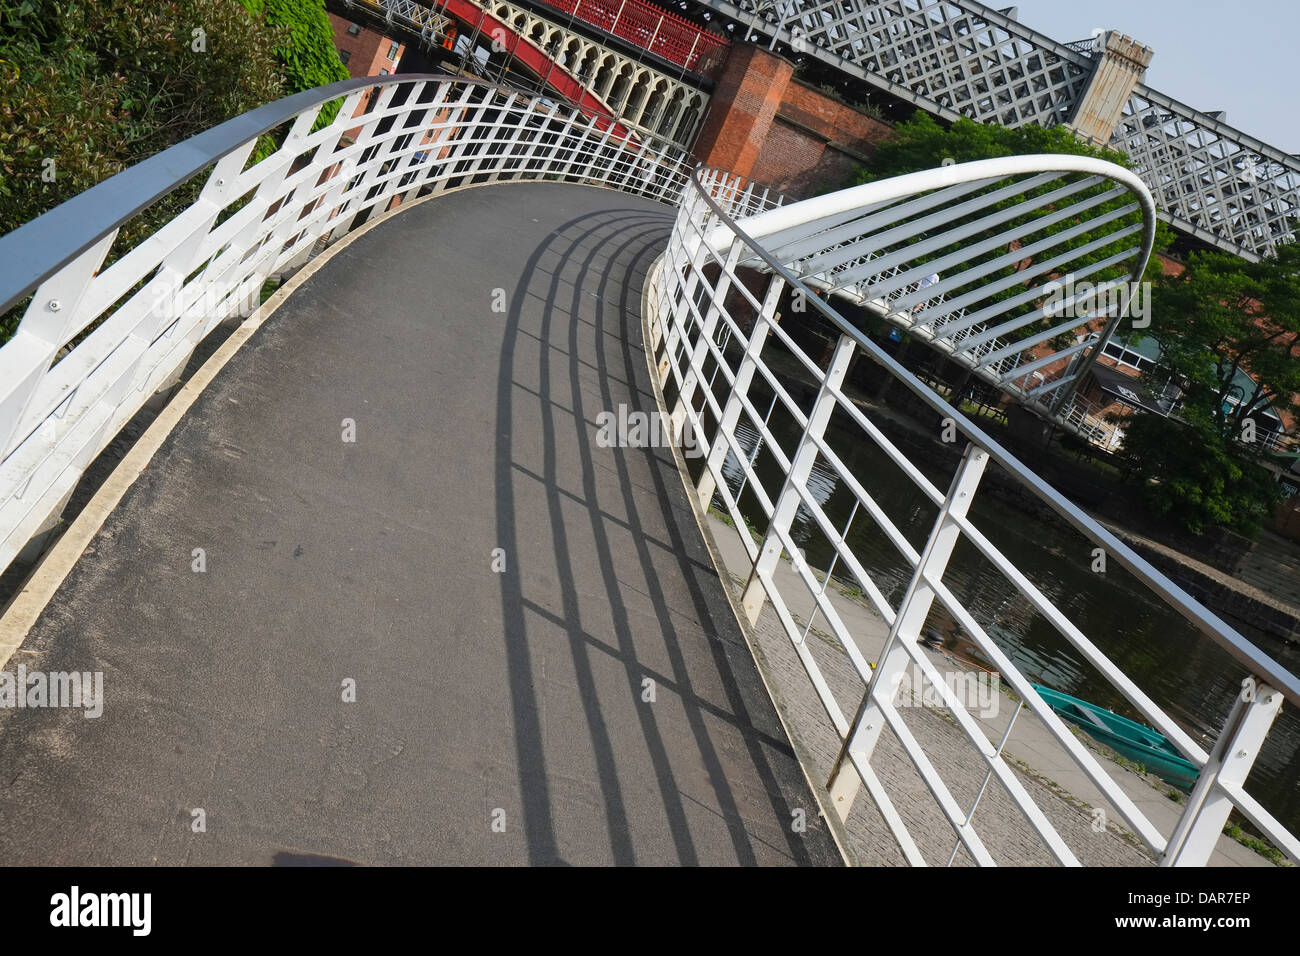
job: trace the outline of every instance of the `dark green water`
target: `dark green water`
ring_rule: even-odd
[[[1064,525],[1047,521],[989,492],[992,464],[970,513],[975,525],[1104,653],[1208,750],[1240,689],[1245,672],[1227,653],[1187,624],[1113,561],[1104,574],[1093,573],[1092,543]],[[943,579],[991,637],[1029,679],[1103,705],[1134,719],[1143,719],[968,541],[960,542]],[[838,420],[839,412],[826,436],[831,446],[915,548],[920,549],[933,526],[937,509],[856,425]],[[1285,705],[1248,780],[1247,789],[1293,832],[1300,832],[1300,720],[1294,708]],[[846,536],[856,555],[894,608],[902,600],[912,569],[862,508]],[[819,459],[809,486],[836,527],[843,527],[854,504],[853,495]],[[825,570],[834,552],[810,514],[801,508],[792,535],[815,567]],[[985,664],[976,647],[968,643],[944,608],[936,606],[926,627],[939,632],[958,655]],[[1293,672],[1300,673],[1300,649],[1260,637],[1259,646]],[[754,463],[764,486],[774,498],[781,481],[775,462],[764,453]],[[777,414],[770,424],[786,455],[794,452],[798,430]],[[940,491],[947,491],[953,468],[916,462]],[[766,522],[748,491],[740,506],[757,528]],[[744,447],[753,449],[757,436],[743,419],[738,434]],[[751,390],[756,407],[766,411],[769,399],[757,386]],[[734,460],[729,460],[729,484],[734,490],[742,473]],[[852,583],[841,561],[833,577]]]

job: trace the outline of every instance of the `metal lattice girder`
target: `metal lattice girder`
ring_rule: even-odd
[[[976,3],[941,0],[738,0],[697,0],[741,26],[868,81],[896,96],[949,120],[964,116],[1014,127],[1028,122],[1052,125],[1068,121],[1092,73],[1090,57],[1027,28],[1007,16]]]
[[[973,0],[695,0],[738,24],[737,36],[762,37],[808,55],[949,121],[961,116],[1011,127],[1032,123],[1048,126],[1071,121],[1097,62],[1090,52],[1091,42],[1061,43]],[[1128,154],[1156,200],[1159,215],[1176,228],[1224,250],[1254,260],[1293,236],[1300,209],[1300,160],[1225,124],[1219,116],[1193,109],[1140,83],[1126,105],[1109,146]]]
[[[995,159],[945,167],[871,183],[747,217],[740,222],[782,265],[807,285],[870,310],[1046,416],[1055,417],[1096,354],[1123,319],[1151,252],[1156,220],[1151,196],[1136,174],[1108,162],[1086,157],[1046,155]],[[721,233],[711,240],[720,251],[730,241]]]
[[[1163,215],[1177,228],[1226,250],[1252,259],[1268,255],[1277,243],[1289,240],[1294,234],[1296,217],[1300,217],[1300,160],[1244,134],[1208,114],[1197,111],[1141,84],[1129,99],[1110,146],[1127,153],[1152,192]]]

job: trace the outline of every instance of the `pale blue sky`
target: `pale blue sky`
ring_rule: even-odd
[[[1094,28],[1116,29],[1151,47],[1155,52],[1145,80],[1150,86],[1199,110],[1226,110],[1228,123],[1286,152],[1300,153],[1300,4],[1294,0],[1034,0],[1018,0],[1019,21],[1062,42],[1087,38]],[[1011,3],[984,0],[989,6],[1001,10]]]

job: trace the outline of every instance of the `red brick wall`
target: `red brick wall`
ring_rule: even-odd
[[[792,81],[785,91],[778,117],[806,127],[811,134],[826,138],[830,142],[863,154],[870,154],[877,143],[892,133],[892,127],[831,98],[817,90],[798,81]]]
[[[822,164],[825,143],[807,135],[804,131],[784,121],[778,116],[771,125],[750,174],[753,178],[791,196],[811,195],[809,180],[814,178],[814,171]]]
[[[792,64],[755,46],[736,44],[731,47],[727,60],[718,78],[708,114],[696,144],[696,153],[705,163],[750,177],[793,71]]]
[[[791,78],[794,70],[787,61],[759,47],[737,44],[732,47],[711,100],[710,111],[695,147],[696,156],[707,164],[754,178],[797,199],[847,186],[863,160],[893,129]]]

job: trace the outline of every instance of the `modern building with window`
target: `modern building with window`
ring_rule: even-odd
[[[1141,411],[1177,417],[1181,408],[1181,388],[1171,377],[1158,375],[1160,351],[1157,342],[1148,336],[1132,335],[1127,337],[1116,334],[1108,341],[1080,391],[1080,396],[1090,407],[1090,415],[1103,420],[1112,415],[1121,416]],[[1296,424],[1287,413],[1267,407],[1251,416],[1255,426],[1254,439],[1264,451],[1285,451],[1288,443],[1286,437]],[[1256,382],[1247,372],[1237,370],[1229,395],[1225,398],[1224,411],[1228,413],[1255,394]],[[1122,424],[1115,435],[1107,434],[1107,447],[1116,447],[1122,439]]]

